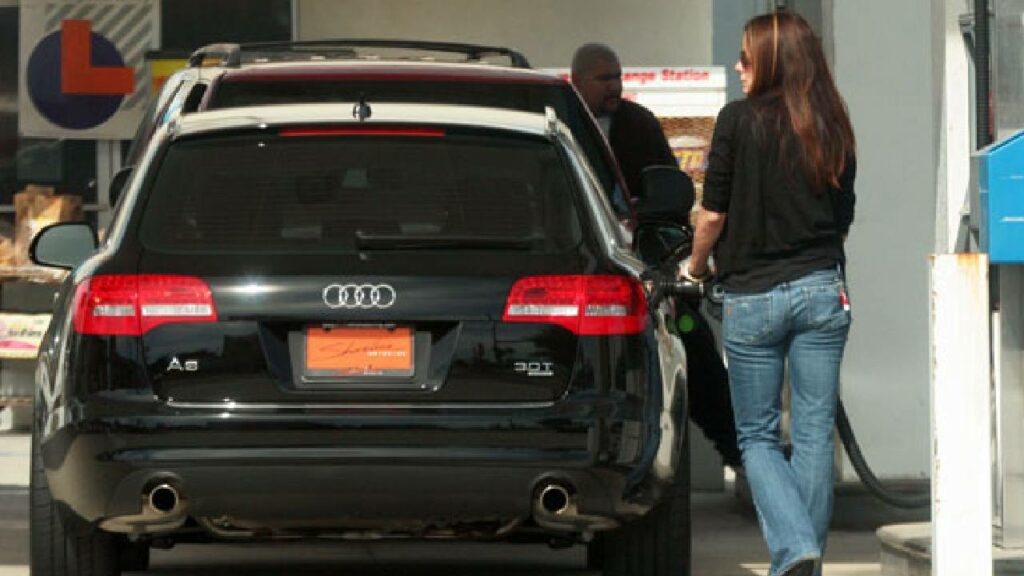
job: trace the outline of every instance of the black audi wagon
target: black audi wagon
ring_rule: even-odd
[[[684,348],[672,329],[673,297],[685,289],[673,277],[690,235],[673,217],[687,211],[669,173],[636,205],[638,227],[631,241],[624,231],[585,156],[553,109],[541,114],[477,107],[364,102],[243,107],[189,114],[157,130],[130,179],[102,243],[86,223],[59,224],[43,230],[30,248],[34,262],[73,270],[60,290],[38,363],[32,459],[31,559],[33,575],[108,575],[147,566],[149,547],[209,541],[396,538],[532,541],[588,545],[590,566],[618,575],[685,575],[689,565],[689,507]],[[642,260],[633,246],[649,246]]]

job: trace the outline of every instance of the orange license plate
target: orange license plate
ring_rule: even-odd
[[[397,377],[413,375],[414,359],[413,332],[410,327],[346,327],[309,328],[306,333],[306,373],[310,375],[337,376],[390,376]]]

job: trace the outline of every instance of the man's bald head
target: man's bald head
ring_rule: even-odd
[[[584,44],[577,48],[572,59],[571,70],[571,74],[574,79],[591,71],[601,62],[619,63],[618,56],[612,48],[602,43],[593,42]]]
[[[575,51],[571,68],[571,79],[593,115],[598,116],[613,114],[621,102],[621,67],[616,53],[607,45],[600,43],[588,43],[581,46]]]

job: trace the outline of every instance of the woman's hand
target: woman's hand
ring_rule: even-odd
[[[690,282],[699,283],[705,281],[714,273],[709,266],[706,259],[702,262],[696,262],[691,258],[687,258],[680,265],[680,277]]]

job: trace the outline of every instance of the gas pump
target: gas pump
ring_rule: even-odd
[[[981,252],[988,254],[990,264],[991,364],[994,396],[993,469],[993,542],[1003,549],[1024,549],[1024,129],[1024,76],[1020,69],[1020,60],[1024,54],[1024,37],[1020,25],[1024,16],[1024,0],[998,0],[988,7],[986,2],[975,2],[975,80],[978,89],[976,118],[979,147],[984,146],[993,135],[996,141],[972,154],[970,197],[970,230]],[[991,50],[991,79],[983,72]],[[984,35],[978,35],[979,22],[984,22]]]
[[[1024,435],[1024,130],[974,153],[972,160],[972,171],[977,183],[972,192],[973,204],[977,209],[972,211],[972,222],[977,222],[980,250],[989,255],[991,286],[992,370],[995,394],[995,425],[993,489],[993,541],[1002,548],[1024,548],[1024,447],[1020,444]]]

